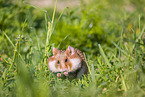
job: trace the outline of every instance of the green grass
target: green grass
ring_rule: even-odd
[[[140,11],[141,3],[136,8],[135,14],[129,13],[126,11],[122,11],[121,6],[119,6],[120,3],[110,0],[109,2],[104,0],[99,2],[98,1],[89,3],[85,3],[82,0],[82,5],[84,4],[85,8],[81,6],[80,18],[77,14],[78,14],[76,10],[70,11],[69,15],[66,14],[67,9],[60,13],[56,13],[56,4],[54,10],[49,9],[47,11],[37,7],[30,5],[26,5],[21,2],[12,5],[4,1],[0,1],[1,7],[0,12],[8,11],[4,14],[0,15],[0,25],[1,29],[0,36],[1,44],[0,57],[1,55],[0,64],[0,97],[69,97],[114,97],[131,97],[129,96],[138,97],[145,97],[145,47],[144,40],[143,36],[145,35],[144,15],[138,15],[138,8]],[[85,51],[89,70],[89,75],[80,80],[75,79],[71,81],[67,79],[62,80],[54,75],[48,70],[46,61],[48,57],[52,55],[52,47],[55,46],[64,50],[68,45],[72,45],[72,46]],[[109,11],[111,4],[118,4],[119,13],[118,11],[113,12]],[[125,3],[138,4],[133,2],[136,2],[131,0],[128,2],[122,2],[121,5]],[[120,13],[122,13],[126,16],[121,17],[122,21],[119,21]],[[92,28],[89,28],[89,23],[93,23]],[[97,34],[97,43],[95,37],[92,36]],[[97,8],[98,14],[97,12],[96,14],[96,4],[98,4]],[[103,18],[105,14],[108,19]],[[114,14],[108,17],[109,13]],[[95,21],[97,25],[93,24]],[[83,31],[83,32],[79,34],[77,33]],[[17,4],[23,4],[20,6]],[[78,17],[75,20],[74,17]],[[71,33],[66,33],[69,31]],[[74,35],[73,37],[72,32]]]

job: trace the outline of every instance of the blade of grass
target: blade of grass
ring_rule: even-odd
[[[98,44],[101,55],[102,56],[104,60],[107,64],[109,67],[110,69],[111,67],[111,63],[110,65],[109,61],[106,56],[100,44]]]
[[[12,42],[5,32],[3,32],[6,37],[13,47],[14,48],[15,48],[14,44]]]
[[[39,10],[44,11],[47,15],[47,16],[51,23],[51,19],[46,9],[45,11],[44,9],[34,5],[29,3],[30,2],[25,1],[23,2],[27,5],[29,5]]]
[[[51,36],[53,32],[54,27],[53,22],[54,24],[55,15],[57,3],[57,0],[56,0],[54,9],[53,14],[52,21],[50,22],[48,22],[48,27],[47,31],[48,29],[47,34],[46,42],[45,49],[45,56],[49,55],[47,54],[50,47],[50,42]],[[43,60],[46,62],[44,63],[47,63],[47,59]]]
[[[15,50],[15,47],[13,43],[10,39],[5,32],[3,32],[6,37],[13,47]],[[18,51],[18,53],[20,57],[23,61],[24,62],[25,62],[22,57],[20,53]]]
[[[145,26],[143,26],[143,28],[141,32],[140,31],[140,14],[139,16],[139,33],[140,33],[136,39],[135,42],[137,42],[133,45],[132,49],[133,47],[132,51],[134,48],[136,43],[140,40],[142,35],[143,35],[145,28]]]
[[[120,51],[126,55],[127,55],[127,52],[126,52],[119,47],[118,45],[111,40],[111,41]]]
[[[55,4],[53,13],[52,22],[51,23],[53,24],[55,16],[56,8],[57,4],[57,0],[55,2]]]
[[[65,36],[64,40],[63,38],[62,40],[57,47],[58,48],[61,44],[70,34],[66,35],[68,36]]]
[[[140,41],[138,40],[141,39],[142,34],[143,35],[145,29],[145,25],[142,30],[136,40],[136,42]]]
[[[55,29],[56,25],[59,21],[62,15],[66,9],[66,7],[61,13],[59,16],[59,17],[54,26]]]
[[[95,77],[94,65],[92,63],[91,66],[91,76],[93,84],[96,86]]]
[[[88,61],[87,61],[85,53],[83,53],[86,61],[89,72],[91,74],[90,66],[88,65]]]
[[[11,44],[14,48],[14,49],[13,62],[11,64],[9,70],[10,71],[13,65],[15,58],[15,54],[16,56],[18,42],[17,42],[15,47],[13,43],[14,42],[12,42],[5,32],[3,32],[6,37]],[[22,57],[20,53],[18,52],[19,55],[23,62],[25,62]]]
[[[2,57],[3,60],[7,63],[9,63],[1,54],[0,57]]]
[[[121,75],[122,83],[124,91],[126,92],[127,90],[124,79],[122,75],[121,73]]]

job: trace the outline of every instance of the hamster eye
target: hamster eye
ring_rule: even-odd
[[[60,64],[59,60],[57,63]]]
[[[65,59],[65,63],[66,62],[69,60]]]

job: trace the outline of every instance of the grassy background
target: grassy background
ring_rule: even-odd
[[[58,97],[66,97],[70,96],[83,97],[90,97],[122,96],[128,96],[126,97],[134,96],[145,97],[145,24],[144,26],[145,20],[145,0],[100,0],[92,0],[86,1],[80,0],[81,6],[71,9],[66,7],[62,13],[55,11],[55,7],[42,9],[22,1],[12,2],[12,0],[0,0],[0,70],[0,97]],[[61,49],[66,49],[69,45],[79,49],[86,54],[89,70],[88,76],[81,80],[77,80],[69,81],[68,79],[64,80],[60,79],[55,76],[48,70],[46,61],[48,56],[52,56],[52,47],[54,46]]]

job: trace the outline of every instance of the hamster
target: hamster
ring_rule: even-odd
[[[76,78],[78,79],[82,77],[82,75],[86,74],[88,73],[88,69],[84,55],[81,51],[70,46],[67,46],[69,47],[65,50],[59,50],[54,47],[53,48],[53,56],[49,57],[47,63],[48,69],[54,73],[56,73],[58,77],[62,77],[63,75],[63,77],[72,79]]]

